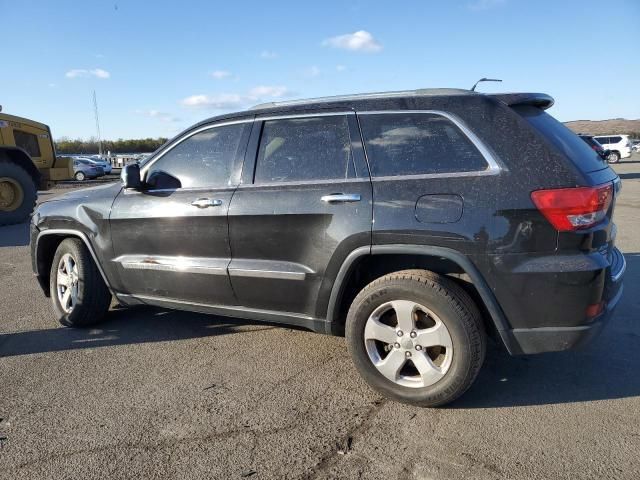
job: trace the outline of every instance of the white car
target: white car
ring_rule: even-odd
[[[90,157],[75,157],[77,158],[81,158],[97,166],[102,167],[104,174],[110,174],[112,170],[112,166],[111,163],[105,160],[99,158],[99,157],[92,156]]]
[[[593,137],[596,141],[602,145],[604,149],[610,150],[609,156],[607,158],[610,163],[616,163],[621,159],[630,157],[632,152],[630,138],[629,140],[629,135],[599,135]]]

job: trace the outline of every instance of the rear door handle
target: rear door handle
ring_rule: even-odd
[[[191,206],[195,206],[199,208],[205,208],[219,206],[223,204],[222,200],[218,199],[200,198],[191,202]]]
[[[332,194],[322,196],[321,199],[323,202],[330,203],[340,203],[353,202],[357,202],[361,200],[360,194],[349,194],[338,193]]]

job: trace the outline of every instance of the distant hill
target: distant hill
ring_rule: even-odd
[[[583,133],[595,135],[610,134],[628,134],[635,138],[640,138],[640,119],[633,120],[619,119],[611,119],[607,120],[596,121],[586,120],[580,120],[565,122],[565,125],[576,133]]]

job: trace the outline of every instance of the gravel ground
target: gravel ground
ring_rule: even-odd
[[[351,366],[344,339],[248,321],[146,308],[111,311],[107,322],[92,330],[73,330],[59,326],[31,274],[26,225],[0,227],[0,479],[65,478],[417,478],[421,479],[562,478],[640,478],[640,298],[637,294],[640,277],[640,155],[615,167],[623,179],[623,191],[617,205],[618,245],[627,255],[626,294],[608,328],[585,351],[512,358],[496,347],[490,348],[483,370],[474,386],[451,407],[424,410],[387,401],[371,391]]]

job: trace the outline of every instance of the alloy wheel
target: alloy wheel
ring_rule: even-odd
[[[414,388],[430,387],[444,377],[451,365],[454,353],[451,336],[446,326],[436,314],[424,306],[412,301],[402,300],[395,300],[380,305],[369,317],[365,325],[364,334],[365,347],[370,360],[377,370],[389,380],[399,385]]]

